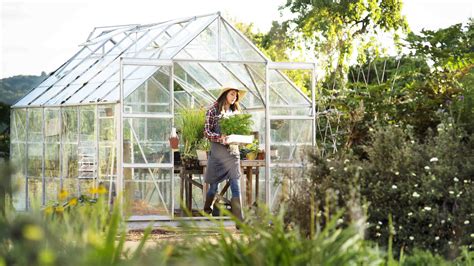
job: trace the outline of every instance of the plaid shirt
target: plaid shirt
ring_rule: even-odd
[[[219,115],[220,115],[218,108],[218,104],[216,101],[208,110],[206,113],[205,125],[204,130],[204,134],[209,140],[213,142],[217,142],[221,143],[221,134],[220,134],[216,132],[218,124]]]

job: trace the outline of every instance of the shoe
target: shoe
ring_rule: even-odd
[[[236,218],[237,220],[242,221],[243,221],[243,217],[242,213],[240,197],[234,197],[232,198],[231,199],[231,207],[232,213]],[[236,229],[239,229],[239,227],[236,222]]]
[[[212,210],[211,206],[214,200],[214,196],[211,196],[207,195],[206,198],[204,205],[203,211],[208,214],[211,214]]]

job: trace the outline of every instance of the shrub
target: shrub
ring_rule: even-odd
[[[472,245],[474,188],[472,181],[474,170],[474,139],[449,122],[439,124],[436,136],[432,133],[422,142],[418,141],[409,130],[403,130],[395,126],[375,129],[372,135],[372,143],[363,148],[368,160],[359,159],[349,154],[341,153],[321,157],[317,155],[312,156],[313,168],[306,180],[300,184],[288,202],[289,206],[287,222],[293,222],[301,227],[303,232],[310,232],[311,219],[317,219],[321,227],[338,209],[345,208],[349,210],[341,221],[347,223],[364,213],[362,206],[367,205],[368,224],[367,237],[383,245],[387,245],[389,236],[388,215],[392,215],[395,234],[393,238],[394,251],[398,253],[402,248],[410,253],[414,248],[427,249],[451,258],[457,257],[460,246]],[[315,209],[311,211],[311,202],[314,202]],[[314,218],[309,217],[311,212],[316,213]]]

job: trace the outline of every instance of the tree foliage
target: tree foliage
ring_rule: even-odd
[[[373,41],[373,39],[367,39],[368,36],[374,36],[380,33],[402,30],[403,31],[408,29],[406,21],[403,15],[401,14],[402,4],[400,0],[383,0],[379,1],[373,0],[311,0],[287,0],[287,3],[280,8],[284,10],[288,10],[297,17],[287,22],[294,24],[297,31],[302,34],[308,46],[312,46],[319,57],[323,55],[327,56],[327,61],[328,73],[335,69],[338,74],[338,78],[342,78],[345,73],[356,42],[368,43]]]

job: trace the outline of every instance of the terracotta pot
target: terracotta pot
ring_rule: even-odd
[[[169,140],[171,149],[178,149],[179,143],[179,138],[177,137],[170,137]]]
[[[261,153],[260,151],[257,155],[257,160],[265,160],[265,153],[263,150]]]

